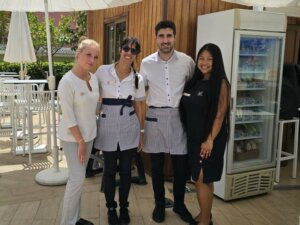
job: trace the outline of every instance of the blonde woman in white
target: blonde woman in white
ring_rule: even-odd
[[[82,39],[79,44],[75,56],[75,63],[73,68],[64,75],[59,84],[58,89],[58,94],[60,99],[62,111],[62,117],[58,131],[58,136],[60,140],[65,154],[69,172],[69,176],[65,191],[62,216],[61,225],[92,225],[93,223],[80,218],[80,203],[82,188],[85,178],[86,166],[91,153],[94,139],[96,136],[96,112],[97,102],[99,98],[99,89],[97,79],[91,72],[98,59],[99,51],[99,45],[96,41],[89,39]]]

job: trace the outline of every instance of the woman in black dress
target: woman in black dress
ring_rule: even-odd
[[[180,107],[181,111],[181,118],[187,134],[187,142],[189,154],[189,162],[192,179],[195,183],[200,210],[200,212],[195,219],[198,225],[212,225],[211,217],[211,213],[213,197],[213,182],[221,180],[223,166],[223,157],[229,133],[229,112],[230,90],[230,85],[226,76],[221,52],[219,47],[210,43],[203,46],[199,51],[197,57],[197,65],[195,69],[194,75],[190,81],[186,84],[182,98]]]

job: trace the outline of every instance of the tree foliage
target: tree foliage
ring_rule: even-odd
[[[83,11],[81,12],[75,12],[71,15],[66,17],[62,17],[62,19],[60,22],[63,29],[61,29],[60,37],[60,41],[68,45],[73,50],[77,49],[78,42],[81,36],[86,35],[86,23],[87,13]]]
[[[49,23],[51,35],[51,48],[52,46],[51,53],[53,57],[62,47],[69,47],[73,49],[77,46],[78,41],[81,36],[86,34],[86,12],[75,12],[67,16],[62,16],[57,26],[54,26],[53,18],[50,18]],[[39,62],[43,56],[47,55],[47,45],[45,25],[45,21],[40,22],[37,16],[33,13],[28,13],[28,19],[32,37],[33,43],[36,53]]]
[[[10,13],[8,12],[1,11],[0,14],[0,44],[6,44],[7,42],[8,33],[10,17]]]

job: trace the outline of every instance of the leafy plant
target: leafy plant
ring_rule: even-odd
[[[0,14],[0,44],[5,44],[7,43],[8,29],[9,29],[10,13],[8,12],[1,11]]]
[[[45,79],[46,77],[46,73],[45,75],[44,71],[48,71],[48,62],[42,62],[38,63],[31,63],[27,65],[27,72],[30,77],[31,75],[31,79]],[[56,78],[57,84],[63,75],[67,72],[73,67],[74,63],[55,62],[54,65],[55,71],[54,71]],[[20,67],[19,63],[14,63],[0,62],[0,71],[13,72],[19,73]]]
[[[52,57],[63,47],[69,47],[75,49],[80,38],[82,36],[86,34],[86,12],[74,12],[67,16],[62,16],[57,26],[54,26],[53,18],[50,18],[49,23],[51,35],[51,51]],[[31,32],[32,36],[33,44],[35,49],[38,62],[43,57],[47,55],[47,42],[46,37],[45,22],[40,22],[36,14],[32,13],[28,13],[28,19]],[[41,54],[37,54],[38,53],[43,53]]]

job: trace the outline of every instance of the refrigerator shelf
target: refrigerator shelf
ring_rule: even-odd
[[[238,87],[237,91],[253,91],[262,90],[266,90],[266,88],[249,88],[242,86],[238,86],[237,89]]]
[[[237,124],[242,124],[257,123],[262,123],[265,121],[261,120],[254,120],[250,121],[236,121],[235,124],[239,125]]]
[[[244,161],[246,160],[258,158],[259,154],[259,152],[256,148],[256,150],[247,151],[243,152],[235,152],[234,155],[234,160],[239,161]]]
[[[248,140],[253,139],[260,139],[264,138],[260,135],[258,136],[248,136],[244,137],[234,138],[234,141]]]
[[[250,107],[261,107],[265,105],[263,104],[244,104],[242,105],[236,105],[237,108]]]
[[[250,71],[240,71],[237,73],[242,74],[263,74],[266,72],[264,71],[257,71],[253,70],[255,71],[251,70],[252,71],[248,70]]]
[[[251,53],[242,53],[240,54],[239,55],[239,56],[244,57],[254,57],[252,56],[257,57],[266,57],[269,55],[265,54]]]

